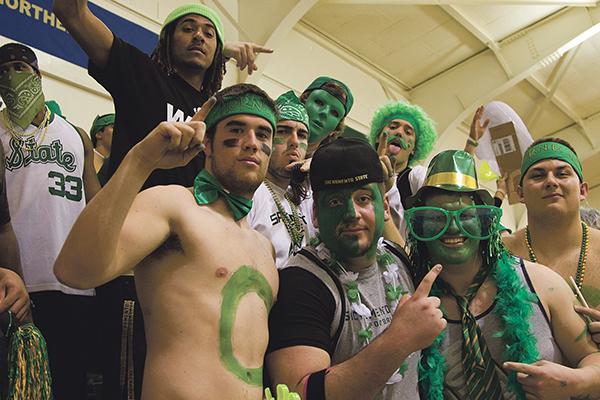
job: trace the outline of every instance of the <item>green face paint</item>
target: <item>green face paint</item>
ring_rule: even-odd
[[[273,299],[272,289],[265,277],[255,269],[249,266],[241,266],[231,277],[222,290],[222,297],[221,314],[219,324],[219,348],[221,360],[225,367],[238,378],[249,385],[258,386],[262,386],[262,367],[254,368],[245,368],[234,355],[232,339],[233,337],[233,329],[238,308],[241,298],[249,293],[256,293],[264,302],[268,313],[272,305]]]
[[[591,335],[590,334],[588,326],[586,324],[583,329],[581,333],[575,338],[575,342],[578,342],[587,337]]]
[[[280,136],[275,136],[273,139],[273,144],[276,145],[284,145],[286,142],[284,138]]]
[[[308,144],[304,142],[300,142],[299,147],[301,149],[305,151],[307,150],[308,146]]]
[[[470,261],[475,258],[479,251],[480,240],[468,238],[462,233],[454,220],[452,220],[445,234],[438,239],[433,241],[425,242],[428,250],[430,260],[434,264],[439,263],[443,265],[452,265],[463,264]],[[427,199],[424,205],[438,207],[449,210],[458,210],[468,205],[473,205],[472,200],[463,194],[451,192],[447,192],[444,194],[438,195],[434,195]],[[444,240],[451,238],[461,238],[465,241],[461,243],[444,243]]]
[[[378,240],[382,236],[384,221],[383,199],[377,184],[373,183],[362,187],[333,190],[326,190],[318,193],[317,200],[317,219],[319,226],[320,237],[327,247],[338,259],[342,260],[364,256],[374,256]],[[357,226],[366,229],[360,233],[347,231]],[[357,223],[357,210],[360,214],[360,222]]]
[[[9,116],[11,121],[23,129],[25,129],[31,124],[35,117],[44,107],[44,95],[42,91],[41,78],[34,72],[23,72],[11,70],[7,73],[3,74],[0,78],[0,95],[6,104]]]
[[[407,142],[403,137],[399,136],[389,136],[387,142],[389,144],[393,142],[394,142],[398,143],[401,148],[405,150],[409,149],[412,145],[412,139],[409,139]]]
[[[310,133],[309,142],[311,144],[319,142],[333,131],[338,125],[345,115],[345,110],[341,101],[323,89],[316,89],[311,92],[305,103],[306,110],[309,116],[309,129]]]
[[[581,291],[589,306],[593,308],[599,307],[600,303],[600,289],[597,288],[592,286],[587,285],[583,285],[581,289]]]

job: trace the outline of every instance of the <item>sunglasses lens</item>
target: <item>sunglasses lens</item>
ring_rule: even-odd
[[[495,209],[487,208],[480,208],[470,207],[465,209],[457,216],[465,233],[469,236],[474,239],[484,240],[488,238],[497,231],[498,228],[499,216]]]
[[[409,222],[416,237],[422,240],[426,240],[434,238],[442,232],[446,226],[447,222],[447,215],[441,211],[432,209],[416,209],[410,216],[410,220]]]

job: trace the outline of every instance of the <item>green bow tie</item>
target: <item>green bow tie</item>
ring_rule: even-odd
[[[197,176],[194,183],[194,197],[199,205],[206,205],[215,202],[221,195],[237,222],[248,214],[252,206],[252,200],[240,196],[234,195],[225,190],[217,180],[204,168]]]

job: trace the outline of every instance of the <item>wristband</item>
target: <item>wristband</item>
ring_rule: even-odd
[[[325,376],[327,371],[328,370],[324,369],[314,373],[309,376],[307,381],[306,394],[306,398],[312,400],[326,400],[325,395]]]
[[[467,143],[473,146],[473,147],[477,147],[478,145],[478,141],[474,139],[469,136],[467,140]]]

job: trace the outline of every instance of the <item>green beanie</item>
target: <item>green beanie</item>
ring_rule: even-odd
[[[188,4],[179,7],[172,11],[166,18],[161,29],[161,33],[168,24],[186,15],[192,14],[196,14],[204,17],[211,21],[216,30],[218,39],[221,45],[224,46],[224,38],[223,27],[220,19],[216,12],[210,8],[202,4]]]

